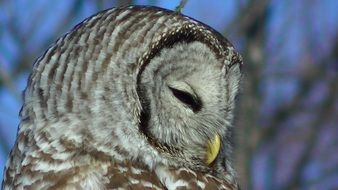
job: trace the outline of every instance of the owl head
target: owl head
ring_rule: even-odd
[[[132,6],[131,7],[110,9],[99,13],[85,20],[64,36],[58,40],[36,61],[25,92],[24,103],[20,114],[21,120],[15,154],[21,155],[14,158],[28,163],[29,159],[45,159],[47,153],[51,160],[64,159],[74,160],[73,165],[92,159],[103,160],[111,162],[121,162],[125,160],[142,163],[151,169],[158,165],[173,167],[184,167],[199,171],[215,173],[221,176],[226,172],[233,175],[231,163],[231,136],[234,102],[238,89],[240,76],[241,58],[228,41],[212,28],[186,16],[156,7]]]

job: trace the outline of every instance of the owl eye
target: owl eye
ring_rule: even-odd
[[[200,99],[196,96],[184,91],[180,90],[170,87],[169,88],[172,92],[175,97],[183,103],[189,107],[195,112],[198,112],[202,107],[202,103]]]

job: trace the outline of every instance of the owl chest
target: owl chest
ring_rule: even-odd
[[[110,189],[142,189],[146,188],[153,189],[165,189],[155,172],[150,170],[144,166],[139,164],[134,164],[129,162],[119,163],[101,163],[93,163],[89,165],[77,168],[73,176],[65,176],[58,181],[61,182],[65,182],[58,187],[53,186],[62,189],[87,189],[91,190]]]

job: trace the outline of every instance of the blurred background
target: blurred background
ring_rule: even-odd
[[[235,138],[236,147],[234,160],[242,189],[271,189],[275,190],[294,189],[338,189],[338,37],[338,0],[214,0],[206,1],[188,0],[182,12],[211,26],[228,38],[243,56],[244,60],[242,89],[238,99],[235,122],[236,133]],[[22,104],[21,94],[26,85],[26,81],[35,60],[59,37],[87,17],[101,10],[117,6],[132,4],[154,5],[173,10],[181,2],[177,0],[137,0],[133,1],[103,0],[60,0],[56,1],[38,0],[0,0],[0,181],[2,181],[3,168],[10,150],[15,140],[17,128],[19,122],[18,113]]]

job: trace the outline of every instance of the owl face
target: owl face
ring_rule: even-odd
[[[204,166],[208,167],[214,159],[208,161],[209,144],[214,141],[216,135],[221,137],[221,141],[226,139],[227,128],[230,126],[229,114],[230,116],[231,105],[227,105],[229,98],[229,89],[226,88],[228,84],[224,63],[217,59],[213,51],[207,46],[200,42],[193,42],[191,43],[179,43],[170,48],[166,48],[161,51],[158,56],[154,57],[143,71],[140,84],[142,93],[141,97],[148,97],[141,100],[144,109],[142,113],[147,115],[143,117],[142,125],[140,129],[155,142],[155,147],[161,151],[168,154],[176,160],[181,160],[183,165]],[[215,158],[219,152],[216,150],[214,157]],[[239,76],[237,72],[235,81]]]

